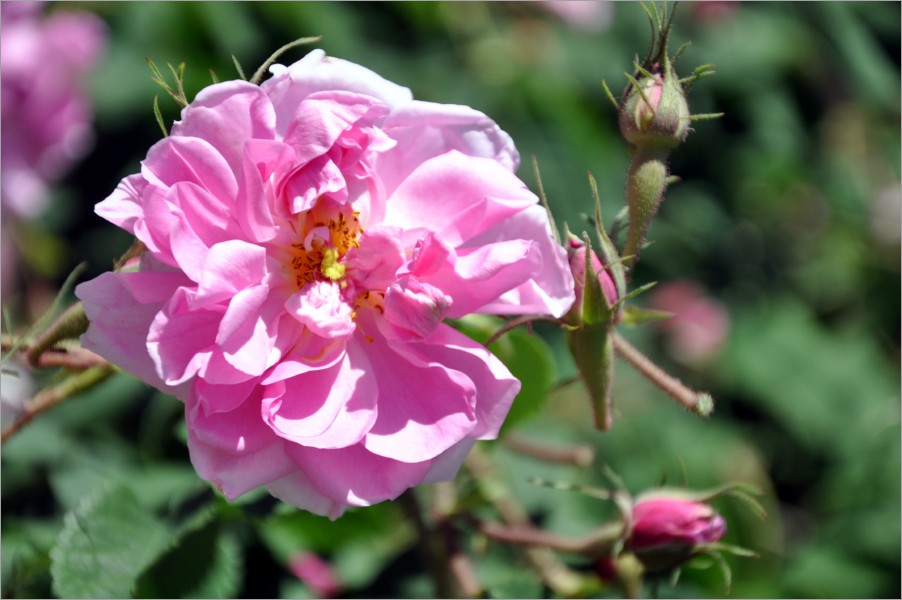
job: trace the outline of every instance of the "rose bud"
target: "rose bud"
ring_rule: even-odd
[[[638,500],[632,511],[632,528],[629,540],[629,547],[642,562],[649,572],[667,571],[694,556],[698,548],[716,542],[726,534],[726,521],[709,505],[674,495],[670,496],[646,496]]]
[[[619,117],[619,124],[622,135],[631,143],[641,148],[658,148],[669,150],[683,142],[688,134],[690,113],[681,84],[668,60],[663,66],[654,65],[649,75],[639,78],[637,84],[631,84],[624,97]]]

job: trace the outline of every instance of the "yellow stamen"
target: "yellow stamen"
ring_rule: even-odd
[[[334,281],[340,280],[345,275],[345,265],[338,263],[339,256],[339,250],[335,248],[328,248],[323,251],[323,258],[320,267],[321,273],[326,277]]]

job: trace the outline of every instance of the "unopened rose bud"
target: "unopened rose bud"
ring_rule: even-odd
[[[642,562],[647,570],[651,572],[668,570],[691,558],[700,547],[717,542],[726,534],[726,522],[710,505],[673,495],[669,496],[647,496],[638,500],[632,510],[632,529],[629,539],[629,547]]]
[[[574,288],[576,300],[566,317],[567,322],[576,327],[568,333],[568,346],[589,393],[593,406],[596,427],[604,431],[612,426],[611,398],[610,394],[614,369],[612,327],[617,317],[614,308],[618,298],[617,290],[613,280],[591,248],[588,236],[584,235],[584,241],[571,237],[568,246],[568,257],[575,284]]]
[[[584,292],[586,284],[586,258],[587,248],[584,242],[575,237],[570,237],[568,247],[568,258],[570,267],[574,280],[575,301],[571,310],[571,315],[567,318],[578,323],[582,323]],[[602,291],[609,305],[612,306],[617,302],[618,296],[615,284],[609,273],[605,270],[604,265],[593,250],[590,255],[591,267],[596,275]]]
[[[689,130],[689,108],[680,82],[668,61],[649,75],[638,79],[638,86],[634,85],[630,86],[623,100],[619,117],[620,132],[630,143],[642,148],[659,148],[670,150],[685,140]]]

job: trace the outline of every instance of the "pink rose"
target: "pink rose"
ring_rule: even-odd
[[[103,52],[105,45],[105,26],[99,18],[88,13],[59,11],[46,18],[41,17],[42,2],[3,2],[0,11],[2,30],[0,37],[0,88],[2,92],[2,128],[2,160],[0,164],[3,206],[26,218],[37,217],[46,206],[46,185],[64,174],[73,161],[81,157],[90,139],[91,109],[81,89],[82,78]]]
[[[83,344],[139,377],[185,401],[190,453],[195,469],[231,499],[262,485],[287,503],[336,518],[349,506],[363,506],[394,498],[411,486],[453,477],[475,440],[495,438],[520,385],[498,358],[442,321],[471,313],[563,315],[573,302],[573,283],[564,249],[553,241],[547,216],[535,197],[514,174],[519,159],[510,137],[485,115],[467,107],[414,101],[409,91],[368,70],[315,50],[290,67],[273,66],[273,77],[259,87],[239,80],[206,87],[185,110],[169,136],[151,148],[138,173],[125,178],[113,194],[97,206],[97,213],[135,235],[148,248],[135,272],[107,273],[76,288],[91,322]]]
[[[660,496],[656,495],[638,499],[632,510],[632,529],[628,546],[642,561],[646,568],[652,571],[666,570],[691,557],[697,547],[716,542],[726,534],[726,522],[710,505],[677,496]]]

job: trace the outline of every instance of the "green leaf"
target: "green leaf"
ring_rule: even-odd
[[[53,588],[56,595],[66,598],[92,598],[101,597],[124,598],[131,597],[137,578],[167,547],[169,540],[169,528],[140,506],[134,494],[124,487],[118,486],[103,490],[85,499],[77,508],[66,515],[63,528],[55,546],[51,551]]]
[[[241,548],[233,533],[223,528],[218,520],[207,520],[203,525],[187,533],[172,550],[164,555],[140,577],[136,596],[144,598],[228,598],[237,596],[242,578]]]

